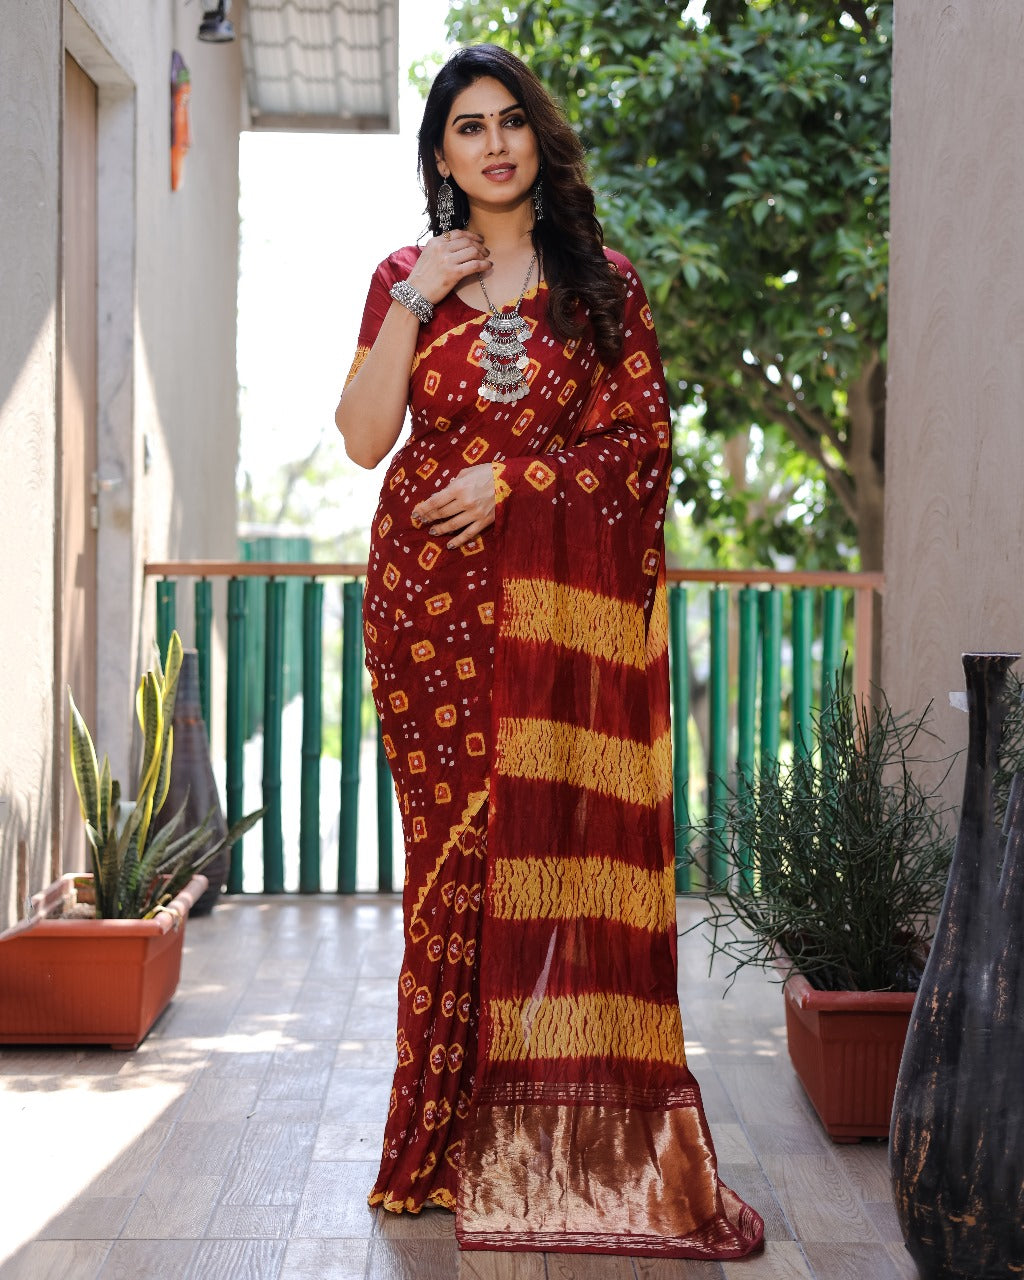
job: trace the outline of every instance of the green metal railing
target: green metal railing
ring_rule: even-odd
[[[707,704],[705,766],[702,777],[710,833],[703,879],[714,882],[724,875],[721,834],[729,792],[749,787],[756,768],[789,754],[807,753],[814,710],[826,706],[848,654],[854,696],[867,697],[871,686],[874,595],[883,588],[883,575],[764,571],[669,570],[669,604],[676,828],[676,883],[679,893],[694,889],[689,843],[694,774],[691,768],[692,702],[695,662],[704,661]],[[753,870],[753,851],[747,849],[742,873],[749,883]],[[703,620],[706,644],[695,635],[694,619]],[[703,592],[703,603],[689,600],[694,587]]]
[[[245,733],[248,738],[263,728],[263,685],[266,661],[266,579],[259,575],[246,575],[245,584],[248,622],[245,644]],[[285,595],[284,616],[275,622],[282,651],[283,667],[280,686],[282,695],[287,702],[301,693],[304,667],[302,660],[302,612],[301,583],[285,578],[283,588]],[[265,563],[309,563],[312,553],[312,541],[307,535],[265,534],[245,534],[239,538],[239,559],[244,562]]]
[[[851,574],[669,570],[668,603],[678,892],[695,888],[689,850],[689,823],[695,808],[705,804],[712,831],[720,824],[729,789],[749,785],[759,764],[808,751],[813,710],[828,704],[830,690],[849,653],[855,697],[867,696],[871,679],[873,598],[883,587],[880,574]],[[288,770],[298,769],[300,795],[297,876],[291,877],[300,893],[322,891],[320,825],[322,739],[324,731],[324,582],[341,582],[340,706],[326,709],[340,727],[340,775],[337,868],[337,891],[355,893],[359,850],[360,757],[369,713],[364,679],[361,618],[364,564],[196,561],[147,564],[145,574],[155,579],[157,640],[163,653],[176,622],[178,579],[194,580],[195,646],[199,653],[204,718],[211,727],[211,662],[214,628],[212,578],[227,578],[225,713],[225,791],[229,824],[258,802],[244,799],[244,755],[251,715],[247,702],[246,654],[253,651],[252,628],[258,625],[264,662],[259,720],[262,724],[262,892],[279,894],[288,888],[282,810],[285,767],[281,729],[284,704],[291,692],[285,682],[286,584],[301,580],[301,753]],[[394,791],[378,727],[376,764],[377,890],[393,891]],[[227,888],[234,893],[244,889],[242,841],[234,848]],[[712,839],[702,877],[718,879],[724,869]],[[249,608],[252,578],[266,579],[256,620]],[[693,713],[703,701],[708,705],[698,729]],[[752,874],[753,852],[748,850],[746,875]]]

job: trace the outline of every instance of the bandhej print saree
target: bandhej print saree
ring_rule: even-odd
[[[397,1060],[380,1172],[369,1202],[415,1213],[428,1203],[454,1209],[462,1248],[606,1252],[720,1259],[740,1257],[761,1246],[760,1217],[721,1182],[697,1084],[687,1069],[678,999],[663,526],[670,456],[669,414],[653,322],[639,279],[624,257],[608,252],[628,286],[622,358],[604,369],[589,341],[557,339],[549,329],[544,285],[526,294],[520,312],[531,326],[528,397],[510,406],[480,398],[483,314],[451,294],[422,329],[410,380],[411,436],[390,462],[374,522],[364,613],[367,664],[402,813],[407,856],[404,895],[406,950],[399,982]],[[497,502],[494,526],[454,552],[411,519],[414,506],[471,464],[491,463]],[[372,281],[353,372],[370,349],[388,307],[390,285],[408,274],[419,250],[410,247],[382,262]]]

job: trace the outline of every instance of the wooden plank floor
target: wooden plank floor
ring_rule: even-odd
[[[450,1214],[433,1210],[416,1219],[369,1211],[364,1198],[374,1178],[392,1068],[396,981],[402,945],[401,908],[396,898],[253,899],[224,901],[210,917],[189,922],[182,984],[171,1006],[140,1050],[8,1049],[0,1051],[0,1280],[595,1280],[912,1280],[916,1273],[902,1244],[890,1198],[884,1143],[834,1146],[826,1138],[792,1072],[786,1052],[780,991],[759,973],[744,973],[724,1001],[722,975],[707,979],[707,947],[698,933],[682,937],[680,988],[691,1066],[701,1085],[725,1180],[763,1213],[768,1244],[761,1257],[728,1264],[569,1255],[458,1253]],[[681,924],[697,919],[698,906],[680,902]]]

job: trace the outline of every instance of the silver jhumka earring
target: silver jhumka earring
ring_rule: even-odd
[[[455,209],[453,191],[447,177],[444,177],[438,190],[437,197],[437,219],[440,230],[440,234],[449,236],[453,225]]]
[[[535,218],[536,222],[542,221],[544,214],[542,180],[539,174],[532,189],[532,194]]]

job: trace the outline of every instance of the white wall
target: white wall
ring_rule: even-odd
[[[99,85],[99,472],[111,485],[100,494],[97,741],[126,782],[131,758],[133,689],[139,673],[148,664],[153,627],[152,591],[143,599],[142,560],[233,556],[237,438],[235,327],[238,238],[238,134],[244,117],[240,45],[202,45],[195,39],[202,7],[182,0],[39,0],[5,5],[0,55],[0,429],[0,652],[5,662],[0,687],[0,928],[19,913],[21,898],[50,879],[60,807],[54,706],[54,549],[59,347],[61,89],[64,45]],[[192,71],[192,145],[181,190],[169,191],[170,60],[176,47]],[[185,643],[191,640],[188,608],[181,610]]]

